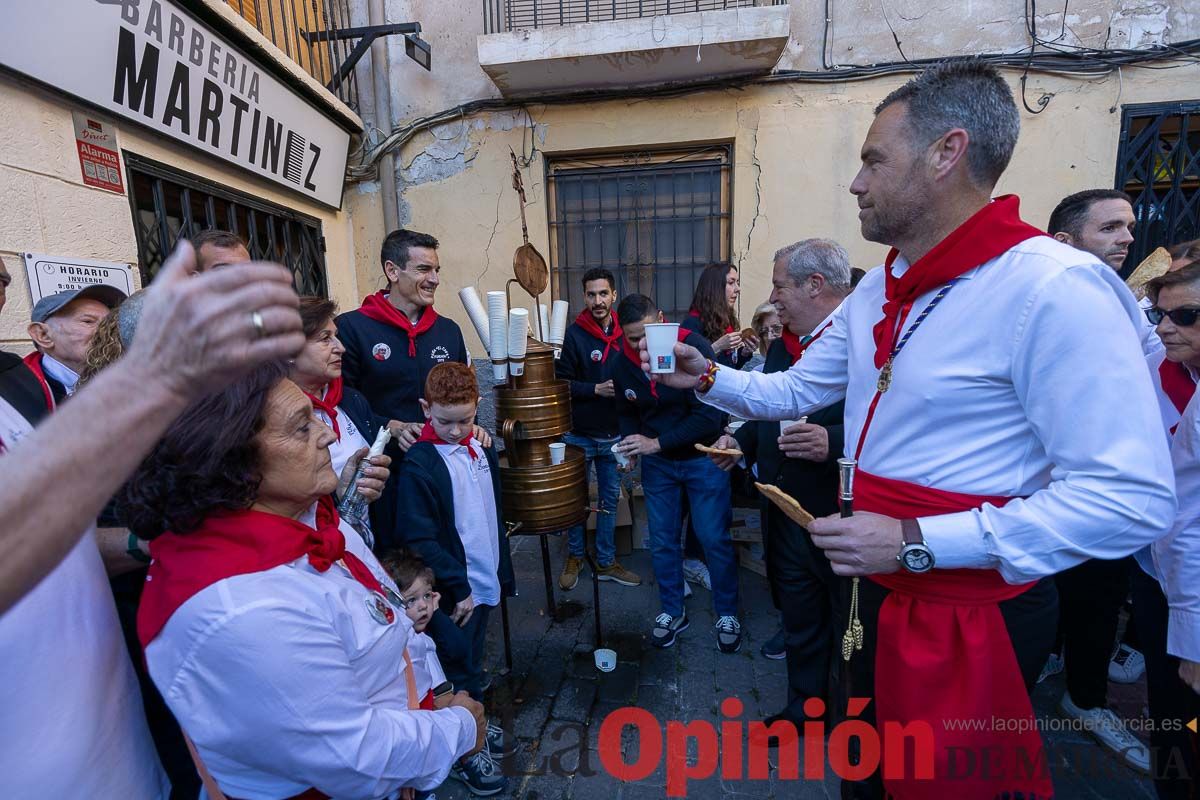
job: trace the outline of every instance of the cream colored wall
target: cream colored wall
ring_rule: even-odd
[[[22,252],[41,252],[57,255],[93,258],[137,264],[137,249],[128,197],[83,185],[77,154],[71,112],[85,110],[82,103],[0,76],[0,253],[14,279],[8,291],[8,302],[0,316],[0,347],[26,353],[31,348],[25,332],[31,308]],[[174,141],[144,131],[122,121],[109,119],[117,127],[119,148],[320,219],[327,246],[326,261],[330,295],[344,307],[356,307],[361,297],[354,265],[362,256],[359,242],[374,239],[376,252],[382,237],[380,212],[372,197],[349,187],[342,211],[321,207],[228,167]]]
[[[531,241],[549,258],[544,166],[546,154],[595,149],[638,150],[690,142],[734,141],[732,257],[743,269],[743,318],[769,294],[770,260],[776,249],[800,238],[828,235],[845,245],[856,265],[869,268],[882,260],[884,248],[860,239],[856,203],[847,189],[858,167],[858,151],[877,102],[905,79],[899,77],[844,84],[783,84],[662,99],[530,108],[535,128],[528,131],[524,113],[494,113],[457,120],[414,138],[399,155],[402,172],[410,175],[421,164],[457,164],[456,168],[401,184],[411,227],[432,233],[441,240],[442,283],[438,308],[461,323],[474,352],[480,347],[456,295],[463,285],[474,285],[481,291],[500,289],[511,274],[511,253],[522,242],[517,203],[510,181],[509,147],[521,154],[535,141],[539,150],[525,176]],[[1083,188],[1112,186],[1121,116],[1114,104],[1200,98],[1200,65],[1162,71],[1126,69],[1123,75],[1091,80],[1030,76],[1030,102],[1044,91],[1055,93],[1046,111],[1036,116],[1022,112],[1023,133],[1012,163],[997,191],[1021,194],[1025,219],[1041,227],[1059,198]],[[1019,73],[1006,74],[1016,92]],[[360,263],[360,282],[368,278]]]

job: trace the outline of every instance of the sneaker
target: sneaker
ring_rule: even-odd
[[[636,586],[641,585],[642,581],[639,575],[625,568],[615,560],[608,566],[597,566],[597,580],[604,581],[612,581],[624,586]]]
[[[493,760],[508,758],[516,753],[519,748],[519,743],[516,737],[511,736],[497,724],[489,720],[487,724],[486,737],[486,749]]]
[[[719,650],[723,653],[736,653],[740,648],[742,640],[742,633],[740,624],[736,616],[726,615],[718,618],[715,624]]]
[[[694,559],[684,559],[682,564],[685,581],[695,583],[710,591],[711,591],[711,578],[707,565],[701,561]]]
[[[566,561],[558,582],[561,589],[568,591],[572,589],[577,585],[579,577],[583,564],[583,560],[581,557],[569,556]]]
[[[493,675],[488,669],[482,669],[480,675],[480,692],[487,692],[491,690],[493,683]]]
[[[1139,651],[1121,643],[1117,648],[1108,666],[1108,676],[1110,681],[1122,684],[1131,684],[1137,682],[1145,671],[1145,658]]]
[[[663,648],[672,646],[675,642],[677,635],[687,628],[690,624],[685,612],[677,618],[665,613],[661,613],[655,618],[655,622],[651,635],[651,644],[656,647]]]
[[[761,646],[760,651],[761,655],[765,658],[773,660],[783,660],[786,656],[786,633],[781,626],[774,635],[766,642]]]
[[[1065,666],[1063,657],[1055,653],[1051,653],[1036,682],[1040,684],[1048,678],[1054,675],[1061,674],[1064,670]]]
[[[1101,707],[1083,710],[1074,704],[1068,693],[1064,693],[1058,707],[1064,715],[1082,721],[1084,729],[1105,746],[1120,756],[1127,766],[1142,772],[1150,772],[1150,754],[1147,746],[1130,732],[1111,709]]]
[[[464,783],[471,794],[477,796],[492,796],[507,789],[507,779],[499,770],[497,765],[485,748],[474,755],[465,757],[454,763],[449,776]]]

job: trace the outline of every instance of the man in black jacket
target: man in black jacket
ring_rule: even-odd
[[[556,363],[557,377],[569,381],[572,401],[572,431],[562,440],[583,450],[588,465],[595,468],[599,506],[596,525],[597,580],[612,581],[625,586],[640,586],[641,577],[616,562],[614,538],[620,484],[612,448],[619,439],[612,375],[614,366],[621,357],[622,330],[613,312],[616,301],[614,275],[606,269],[593,267],[583,275],[585,308],[566,332],[561,356]],[[586,554],[586,533],[582,524],[569,530],[569,554],[558,582],[563,590],[574,589]]]
[[[408,424],[391,426],[396,440],[386,451],[395,466],[420,434],[423,416],[419,402],[426,378],[433,366],[452,361],[469,365],[469,357],[460,328],[453,320],[439,316],[433,307],[439,280],[438,240],[428,234],[402,229],[391,232],[382,244],[380,260],[389,288],[366,297],[361,308],[338,315],[336,322],[339,338],[346,348],[342,367],[345,384],[362,392],[375,413]],[[393,513],[396,504],[395,481],[389,481],[382,498],[371,507],[371,520],[379,554],[399,544],[398,519]],[[479,431],[478,435],[488,445],[491,440]]]
[[[617,451],[631,461],[625,469],[632,469],[640,455],[654,571],[662,607],[654,622],[650,642],[657,647],[669,647],[689,623],[684,607],[681,537],[682,501],[686,492],[696,533],[705,553],[711,577],[718,646],[721,652],[734,653],[740,648],[742,636],[738,612],[738,581],[737,566],[729,531],[731,512],[730,479],[694,448],[696,444],[710,444],[721,435],[724,414],[700,402],[692,391],[677,390],[649,380],[643,371],[637,348],[645,334],[645,325],[663,321],[661,313],[650,298],[637,294],[623,298],[617,312],[625,340],[613,374],[620,431],[623,437]],[[681,339],[712,358],[714,352],[703,336],[680,329]]]
[[[842,611],[846,579],[835,576],[825,554],[813,545],[807,531],[793,522],[763,497],[766,562],[773,597],[783,616],[789,691],[788,705],[767,722],[785,719],[799,726],[804,719],[803,704],[810,697],[822,698],[827,708],[833,707],[829,679],[837,632],[843,623]],[[837,512],[838,459],[843,453],[843,401],[808,416],[806,421],[781,428],[782,423],[750,421],[731,436],[723,436],[716,446],[742,450],[747,470],[757,464],[757,480],[780,487],[817,518]],[[806,346],[822,334],[825,321],[850,291],[850,265],[845,250],[830,240],[808,239],[782,249],[776,254],[771,299],[786,330],[782,337],[771,344],[764,369],[766,373],[785,371],[802,358]],[[719,467],[730,469],[735,462],[732,458],[713,456]]]

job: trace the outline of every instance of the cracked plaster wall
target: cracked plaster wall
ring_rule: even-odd
[[[807,236],[832,236],[846,245],[857,265],[868,267],[881,261],[883,249],[861,240],[849,184],[857,168],[859,144],[871,120],[873,105],[904,80],[900,77],[831,85],[792,83],[710,92],[671,99],[635,99],[550,106],[528,103],[529,119],[523,111],[484,113],[453,120],[418,135],[397,152],[396,178],[404,224],[433,233],[442,241],[443,284],[439,308],[459,321],[473,350],[480,346],[455,294],[465,284],[483,291],[503,288],[521,233],[515,192],[511,189],[509,149],[527,155],[536,142],[537,152],[525,173],[531,241],[550,259],[544,177],[545,153],[637,149],[686,143],[734,141],[731,258],[743,266],[745,315],[769,293],[769,260],[778,247]],[[1043,115],[1023,114],[1023,135],[1011,168],[998,190],[1021,193],[1025,217],[1040,225],[1061,196],[1083,188],[1112,185],[1121,115],[1108,110],[1119,103],[1200,99],[1200,66],[1164,71],[1125,69],[1122,75],[1081,80],[1031,74],[1028,89],[1031,104],[1044,91],[1055,94]],[[831,60],[845,65],[900,60],[889,24],[908,59],[975,52],[1018,51],[1028,43],[1021,0],[832,0]],[[478,65],[476,37],[484,31],[479,0],[388,0],[389,21],[419,20],[434,48],[434,70],[430,75],[408,63],[399,40],[391,48],[394,124],[402,125],[417,117],[499,94]],[[1086,46],[1134,47],[1200,37],[1200,5],[1148,0],[1071,0],[1063,29],[1062,0],[1038,3],[1037,29],[1041,38]],[[819,70],[824,0],[792,0],[792,38],[777,68]],[[358,261],[360,285],[378,285],[376,257]],[[1019,72],[1005,74],[1016,89]]]
[[[883,260],[884,248],[860,239],[856,204],[847,189],[858,167],[858,151],[878,100],[903,81],[900,77],[857,83],[827,85],[783,84],[714,92],[669,99],[626,100],[553,107],[531,106],[532,132],[523,113],[486,114],[448,123],[413,140],[401,153],[399,170],[408,225],[440,237],[443,270],[439,309],[460,322],[473,352],[481,346],[455,294],[469,284],[482,292],[501,289],[511,274],[512,253],[521,243],[520,213],[510,177],[509,147],[520,156],[537,142],[537,153],[523,173],[529,204],[527,210],[530,239],[549,260],[544,154],[610,149],[644,149],[683,143],[734,142],[731,260],[742,265],[744,317],[769,294],[770,258],[778,248],[801,238],[830,235],[848,248],[854,264],[868,269]],[[1121,114],[1109,112],[1120,90],[1122,104],[1200,97],[1196,89],[1200,67],[1166,71],[1125,70],[1122,88],[1116,76],[1086,81],[1036,75],[1029,78],[1030,97],[1053,93],[1048,109],[1038,116],[1022,113],[1022,137],[1009,170],[996,191],[1021,194],[1025,219],[1042,226],[1058,199],[1079,189],[1112,185]],[[1019,73],[1007,73],[1015,91]]]

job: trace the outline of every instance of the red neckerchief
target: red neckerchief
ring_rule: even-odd
[[[632,348],[627,340],[622,340],[622,350],[625,357],[631,361],[640,373],[642,373],[648,379],[652,396],[658,398],[656,387],[656,383],[651,375],[642,371],[642,363],[639,351]],[[680,326],[677,333],[677,342],[684,342],[689,335],[693,332]]]
[[[429,442],[435,444],[453,444],[446,441],[437,435],[430,423],[426,422],[417,441],[420,442]],[[472,434],[469,434],[463,439],[458,444],[466,447],[470,457],[473,461],[478,458],[478,454],[471,444]]]
[[[314,408],[323,412],[328,416],[333,430],[339,443],[341,439],[340,427],[337,417],[337,407],[343,398],[344,386],[343,379],[340,375],[329,383],[322,399],[305,391],[306,396],[311,400]]]
[[[383,594],[381,584],[367,566],[345,547],[345,538],[338,526],[339,519],[332,498],[324,495],[318,503],[315,529],[296,520],[261,511],[251,510],[212,513],[197,529],[187,534],[164,533],[150,542],[151,563],[138,610],[137,625],[139,639],[144,647],[155,639],[175,611],[191,597],[218,581],[234,576],[265,571],[307,555],[310,565],[323,573],[340,559],[355,579],[370,591]]]
[[[575,321],[583,330],[596,338],[605,342],[605,347],[601,359],[601,363],[605,362],[612,347],[623,334],[615,315],[611,315],[612,328],[610,333],[605,334],[588,309],[586,309],[579,314]]]
[[[890,590],[878,615],[875,676],[876,724],[881,730],[895,722],[898,730],[920,720],[928,724],[933,740],[933,775],[919,780],[913,762],[903,769],[894,761],[908,758],[904,753],[884,754],[883,773],[903,776],[897,780],[883,779],[887,795],[912,800],[943,800],[952,784],[955,796],[966,798],[1025,797],[1051,798],[1054,792],[1048,774],[1027,766],[1037,763],[1043,748],[1031,705],[998,603],[1017,596],[1035,584],[1010,585],[993,569],[936,569],[920,575],[903,572],[867,576]],[[856,475],[855,508],[900,519],[947,514],[980,508],[985,504],[1001,507],[1013,498],[967,495],[876,476],[859,469]],[[966,753],[988,753],[989,769],[953,775],[953,757]],[[996,728],[990,723],[997,718],[1026,724]],[[944,724],[947,719],[964,720],[967,724],[951,727]]]
[[[804,341],[798,336],[785,327],[782,336],[785,348],[791,357],[793,366],[802,357],[807,348],[821,336],[833,323],[829,322],[817,333],[809,337]]]
[[[697,309],[693,308],[689,310],[688,316],[700,319],[701,317],[700,313]],[[728,334],[734,332],[735,328],[732,326],[726,326],[724,333]]]
[[[42,365],[42,353],[36,351],[26,356],[23,361],[27,368],[32,372],[42,388],[47,404],[47,411],[55,411],[56,405],[52,391],[44,372]]]
[[[874,327],[875,355],[875,367],[880,369],[892,354],[897,334],[897,322],[906,306],[910,308],[917,298],[980,265],[997,257],[1019,243],[1045,233],[1019,220],[1019,198],[1013,194],[994,199],[947,236],[915,263],[899,279],[893,276],[891,267],[899,252],[893,248],[885,260],[885,303],[882,308],[884,316]]]
[[[1196,390],[1196,384],[1186,367],[1181,363],[1164,358],[1159,367],[1160,383],[1164,392],[1178,411],[1182,415]],[[1177,422],[1170,431],[1173,435],[1178,427]]]
[[[359,310],[369,318],[399,328],[407,333],[409,344],[409,357],[416,357],[416,338],[431,328],[439,316],[431,305],[423,309],[417,323],[413,325],[406,315],[388,301],[388,294],[382,290],[365,298]]]

